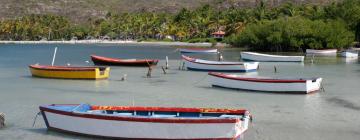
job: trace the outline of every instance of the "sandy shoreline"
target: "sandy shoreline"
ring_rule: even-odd
[[[72,40],[68,41],[0,41],[0,44],[129,44],[129,45],[133,44],[152,45],[162,45],[181,46],[188,46],[207,47],[211,47],[212,45],[213,44],[206,42],[202,43],[198,43],[178,42],[140,42],[134,41],[114,40],[75,40]],[[228,46],[227,44],[219,43],[215,46]]]

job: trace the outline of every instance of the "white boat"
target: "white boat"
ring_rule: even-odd
[[[218,73],[211,72],[209,74],[211,77],[210,81],[213,87],[214,86],[234,89],[238,89],[254,91],[271,92],[296,93],[311,93],[320,90],[321,86],[322,78],[314,78],[284,79],[279,79],[260,77],[254,77],[235,75],[230,74]]]
[[[217,53],[218,51],[219,50],[215,49],[201,48],[182,48],[184,49],[180,49],[178,50],[182,53]]]
[[[241,109],[224,109],[202,108],[188,108],[166,107],[153,107],[101,106],[97,106],[85,104],[75,105],[77,104],[53,104],[39,107],[46,125],[49,130],[54,130],[76,134],[116,139],[130,139],[173,140],[177,139],[196,140],[204,139],[225,140],[233,140],[239,138],[242,133],[248,129],[248,125],[251,119],[251,115],[247,110]]]
[[[332,56],[336,56],[337,50],[338,49],[328,49],[320,50],[310,49],[306,49],[306,55],[323,55]]]
[[[303,62],[304,60],[304,56],[288,56],[276,55],[264,54],[252,52],[241,52],[240,54],[242,59],[244,60],[259,61],[276,62]]]
[[[358,58],[358,51],[348,50],[341,52],[341,56],[343,57],[350,58]]]
[[[260,62],[235,62],[217,61],[213,61],[198,59],[193,58],[183,55],[182,54],[182,58],[184,61],[185,66],[188,70],[203,71],[214,71],[233,72],[247,72],[256,71],[258,67],[259,63]]]

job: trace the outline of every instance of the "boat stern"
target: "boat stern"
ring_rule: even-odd
[[[306,83],[306,93],[312,93],[320,90],[322,86],[322,80],[324,79],[320,78],[313,78],[315,79],[307,80]]]
[[[96,68],[95,73],[96,77],[95,75],[95,79],[107,79],[109,76],[110,71],[110,67],[99,67],[97,68]]]
[[[257,70],[259,66],[259,62],[245,62],[244,64],[244,68],[246,72],[250,72],[255,71]]]

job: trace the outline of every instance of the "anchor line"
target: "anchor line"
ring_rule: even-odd
[[[320,90],[324,92],[325,92],[325,89],[322,83],[320,85]]]
[[[193,83],[195,85],[201,82],[207,78],[208,76],[208,74],[207,74],[199,80]]]
[[[34,127],[37,119],[37,117],[41,115],[41,112],[39,112],[35,115],[32,127]]]

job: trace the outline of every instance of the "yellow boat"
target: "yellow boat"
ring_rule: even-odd
[[[90,79],[94,80],[101,79],[107,79],[109,76],[110,67],[80,67],[60,66],[54,66],[40,65],[34,64],[36,65],[31,65],[29,66],[32,76],[36,77],[49,78],[70,79]]]

